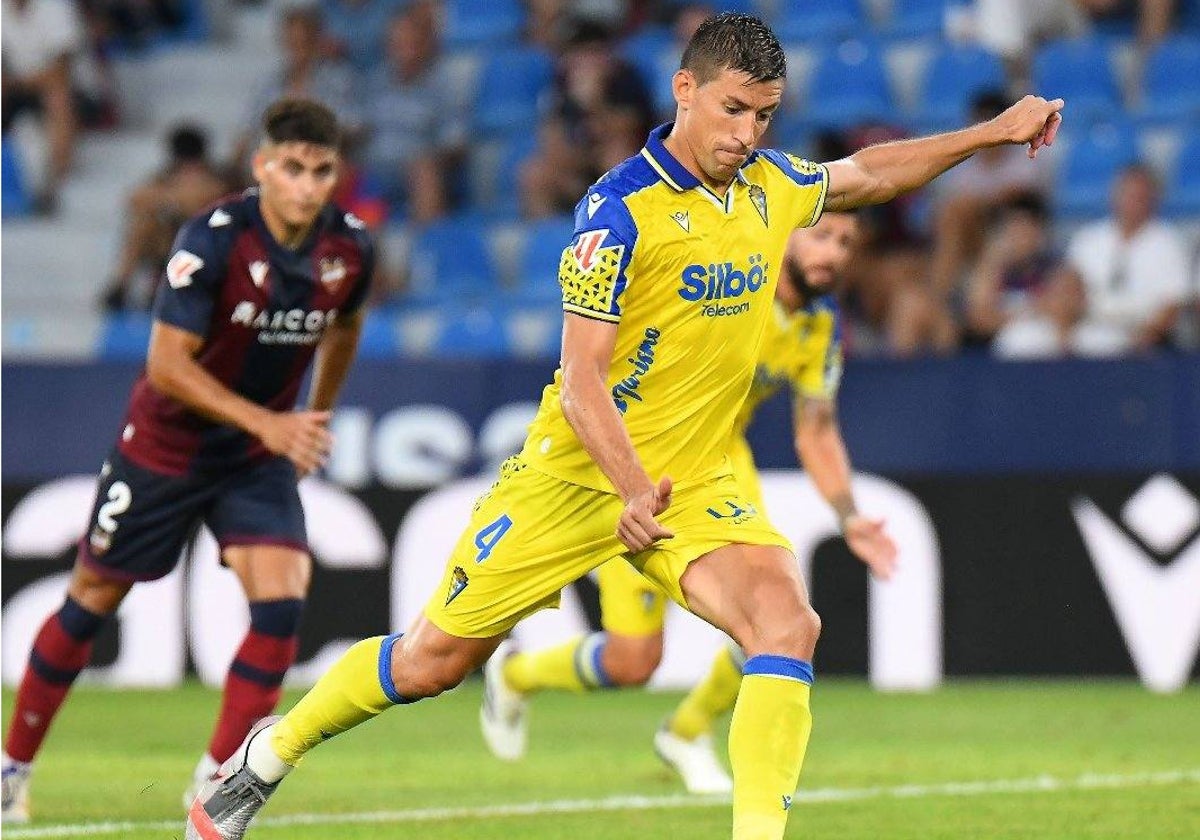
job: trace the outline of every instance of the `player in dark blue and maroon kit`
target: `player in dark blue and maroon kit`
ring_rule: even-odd
[[[28,819],[27,792],[31,764],[74,679],[88,663],[94,637],[134,584],[169,574],[199,523],[206,523],[218,540],[224,562],[238,577],[249,601],[251,626],[230,667],[216,729],[196,776],[204,779],[231,755],[255,721],[273,711],[283,678],[296,656],[298,628],[311,570],[297,479],[322,465],[333,441],[327,427],[331,408],[356,351],[375,253],[361,221],[329,203],[338,175],[339,129],[334,115],[322,105],[304,100],[281,100],[264,117],[264,140],[253,162],[258,189],[219,204],[187,223],[180,232],[155,303],[155,319],[145,371],[135,384],[120,441],[101,470],[97,497],[62,608],[48,619],[36,637],[12,715],[3,758],[3,821]],[[301,379],[316,356],[307,410],[295,409]]]

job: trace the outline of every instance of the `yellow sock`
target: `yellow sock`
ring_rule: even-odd
[[[313,747],[378,715],[397,703],[405,702],[396,693],[390,674],[391,648],[401,636],[372,637],[356,643],[333,665],[272,730],[271,749],[285,763],[293,766]]]
[[[504,679],[512,689],[525,695],[547,689],[554,689],[584,692],[611,685],[600,663],[606,636],[601,632],[574,639],[554,647],[532,652],[515,654],[506,661],[503,670]]]
[[[679,705],[668,722],[668,728],[673,734],[690,741],[712,730],[716,719],[735,705],[742,677],[740,662],[736,662],[733,650],[724,646],[716,655],[708,673],[689,693]]]
[[[746,662],[730,730],[729,752],[734,778],[733,818],[733,840],[782,840],[788,813],[797,784],[812,724],[809,702],[812,669],[809,663],[783,656],[762,655],[753,657]]]

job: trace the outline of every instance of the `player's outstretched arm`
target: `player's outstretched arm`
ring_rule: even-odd
[[[237,427],[259,438],[270,451],[290,459],[302,476],[323,465],[332,443],[332,438],[326,426],[330,414],[324,411],[274,412],[235,393],[214,377],[194,359],[203,344],[203,337],[156,319],[152,331],[146,367],[148,381],[159,392],[182,403],[192,410],[218,422]]]
[[[829,182],[826,210],[842,210],[882,203],[926,184],[981,149],[1001,145],[1028,145],[1028,154],[1032,159],[1040,148],[1053,143],[1062,120],[1061,112],[1066,103],[1061,99],[1048,100],[1034,96],[1026,96],[993,119],[961,130],[922,138],[885,143],[865,148],[846,158],[828,164]]]
[[[851,483],[851,465],[836,416],[836,409],[832,400],[798,397],[795,408],[794,435],[797,456],[818,490],[836,513],[847,544],[856,556],[866,564],[876,578],[888,580],[894,572],[897,558],[897,548],[885,531],[883,520],[869,519],[858,512],[854,500]]]
[[[617,535],[632,552],[644,550],[658,540],[672,538],[672,534],[658,523],[655,517],[670,505],[671,480],[664,477],[656,485],[644,469],[607,387],[607,377],[616,339],[617,325],[567,312],[564,316],[561,364],[563,381],[561,400],[564,416],[585,448],[626,504],[617,528]]]
[[[365,308],[360,308],[351,315],[336,321],[327,327],[316,354],[308,403],[310,410],[323,411],[332,409],[356,354],[365,317]]]

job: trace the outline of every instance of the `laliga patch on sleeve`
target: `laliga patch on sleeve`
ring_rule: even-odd
[[[786,158],[796,172],[802,175],[814,176],[819,176],[823,173],[819,164],[809,160],[803,159],[789,153],[785,153]]]
[[[580,234],[574,246],[564,249],[559,270],[559,279],[563,292],[564,305],[592,312],[613,315],[617,288],[621,273],[620,268],[624,245],[599,247],[608,233],[607,229]]]
[[[166,276],[171,287],[175,289],[185,288],[191,284],[193,275],[204,266],[204,260],[187,250],[180,250],[171,257],[166,267]]]

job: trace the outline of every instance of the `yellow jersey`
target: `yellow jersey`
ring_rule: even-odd
[[[726,452],[731,433],[754,376],[765,330],[772,317],[775,288],[788,236],[794,228],[812,225],[820,218],[828,188],[827,168],[774,150],[758,150],[746,160],[724,197],[712,192],[667,151],[663,143],[672,125],[655,128],[643,149],[596,181],[576,207],[573,239],[562,255],[559,272],[564,312],[617,324],[616,341],[606,384],[645,469],[654,479],[667,474],[682,486],[730,473]],[[613,493],[613,487],[583,447],[561,411],[562,374],[560,369],[544,393],[521,456],[531,467],[567,482]]]
[[[788,386],[796,397],[831,400],[836,397],[841,378],[843,358],[836,300],[832,295],[820,295],[790,314],[778,301],[767,327],[751,387],[738,415],[735,427],[735,434],[743,435],[759,405],[773,395],[783,386]]]

